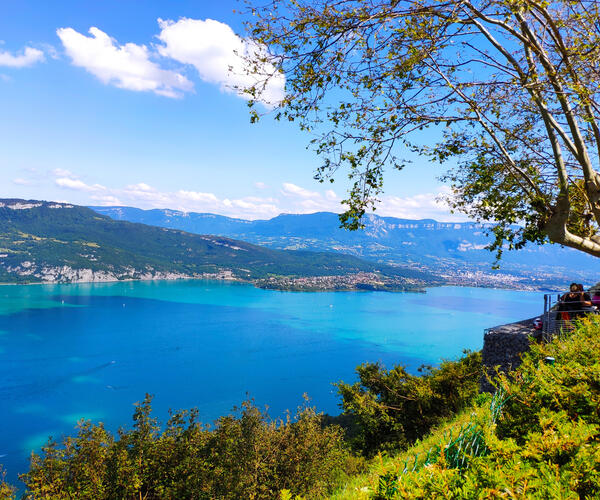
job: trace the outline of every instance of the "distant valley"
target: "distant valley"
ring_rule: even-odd
[[[90,207],[98,212],[116,219],[178,229],[200,234],[214,234],[238,239],[276,249],[326,251],[339,252],[378,262],[435,274],[447,284],[534,289],[563,287],[571,281],[596,283],[600,272],[600,260],[558,245],[530,246],[518,251],[505,252],[498,271],[491,270],[495,256],[486,249],[491,239],[484,232],[490,227],[474,223],[446,223],[433,220],[411,220],[369,215],[365,217],[365,230],[351,232],[340,228],[337,214],[324,212],[304,215],[283,214],[272,219],[251,221],[204,213],[190,213],[165,209],[144,210],[128,207]]]
[[[422,290],[425,285],[440,284],[441,280],[430,273],[366,261],[358,257],[336,253],[272,249],[220,236],[192,234],[179,230],[111,219],[88,208],[69,204],[31,200],[3,199],[0,203],[0,283],[57,283],[110,281],[130,279],[166,279],[189,278],[226,279],[246,281],[265,288],[293,290],[340,290],[371,289],[397,291]]]

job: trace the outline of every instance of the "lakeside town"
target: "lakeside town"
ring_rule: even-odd
[[[547,291],[563,289],[561,280],[548,280],[505,274],[491,274],[483,272],[467,271],[463,273],[442,274],[439,281],[432,283],[425,283],[419,280],[407,278],[395,278],[383,277],[375,273],[360,273],[338,276],[282,277],[272,277],[265,279],[254,280],[253,284],[259,288],[288,291],[304,291],[308,292],[321,291],[377,291],[400,292],[424,292],[426,287],[443,285],[488,288],[510,289],[522,291]]]
[[[281,277],[273,277],[253,281],[258,288],[290,291],[305,291],[309,292],[320,291],[364,291],[425,292],[425,285],[423,281],[409,278],[388,277],[375,273],[361,272],[357,273],[338,276]]]

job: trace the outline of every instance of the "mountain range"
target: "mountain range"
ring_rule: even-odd
[[[395,289],[416,288],[437,280],[428,273],[371,262],[352,256],[339,253],[272,249],[221,236],[192,234],[184,231],[125,221],[118,221],[87,208],[70,204],[30,200],[0,199],[0,282],[63,282],[194,277],[235,279],[254,282],[262,279],[264,287],[279,288],[273,279],[289,278],[284,288],[295,289],[289,279],[311,277],[361,275],[361,286],[369,286],[369,280],[393,285]],[[352,288],[356,284],[346,281],[343,288]]]
[[[337,214],[325,212],[301,215],[284,214],[269,220],[250,221],[212,214],[190,213],[166,209],[143,210],[130,207],[82,207],[70,204],[31,200],[3,199],[0,203],[0,282],[57,282],[194,277],[235,279],[249,281],[267,288],[300,290],[317,289],[414,289],[433,284],[451,284],[539,289],[563,287],[572,280],[595,284],[600,270],[597,259],[556,245],[530,246],[516,252],[505,252],[500,271],[492,271],[494,257],[486,248],[490,240],[486,233],[491,226],[472,223],[448,223],[431,220],[411,220],[369,215],[364,218],[365,230],[351,232],[340,228]]]
[[[164,209],[145,210],[129,207],[91,207],[96,211],[112,218],[183,230],[193,233],[219,235],[242,240],[276,249],[326,251],[335,251],[382,263],[418,269],[441,276],[450,283],[509,286],[513,285],[526,286],[528,282],[543,282],[549,286],[563,286],[571,281],[596,282],[600,273],[600,261],[596,258],[571,249],[553,245],[530,245],[518,251],[505,251],[500,264],[500,270],[491,270],[496,257],[486,248],[492,240],[486,233],[493,226],[471,222],[458,223],[440,222],[431,219],[414,220],[366,215],[363,221],[366,228],[356,231],[348,231],[339,227],[339,220],[337,214],[326,212],[307,214],[283,214],[268,220],[244,220],[207,213],[195,213]]]

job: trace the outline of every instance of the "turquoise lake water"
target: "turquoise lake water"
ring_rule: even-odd
[[[292,293],[257,289],[244,284],[204,281],[159,281],[64,285],[0,286],[0,458],[11,479],[26,469],[30,450],[39,448],[51,436],[58,438],[73,431],[80,417],[104,422],[111,430],[130,423],[134,402],[142,400],[146,392],[154,395],[154,414],[165,422],[168,409],[198,407],[202,421],[210,422],[250,396],[261,406],[268,405],[272,416],[301,405],[303,393],[307,393],[318,410],[337,415],[339,402],[333,382],[355,380],[354,368],[365,361],[379,361],[388,367],[403,363],[412,373],[423,363],[433,364],[460,356],[463,348],[481,349],[484,328],[539,314],[544,301],[541,293],[454,287],[431,288],[426,294],[371,292]]]

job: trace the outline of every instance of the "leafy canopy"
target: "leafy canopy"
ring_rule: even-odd
[[[250,38],[267,49],[248,59],[248,71],[261,73],[264,78],[245,90],[249,96],[253,121],[260,117],[255,107],[270,78],[286,74],[286,97],[274,110],[276,118],[298,122],[300,128],[313,134],[312,142],[324,161],[315,174],[318,181],[331,180],[340,168],[349,174],[352,184],[341,221],[348,228],[357,229],[366,210],[374,207],[382,190],[385,169],[404,167],[410,154],[417,153],[451,166],[444,178],[453,187],[450,206],[479,220],[496,222],[494,249],[519,248],[529,242],[553,241],[600,257],[600,176],[598,172],[600,148],[600,114],[598,78],[600,74],[600,5],[597,1],[481,0],[273,0],[248,7],[253,15],[247,25]],[[428,143],[425,137],[438,136],[437,142]],[[422,134],[427,127],[438,134]]]

